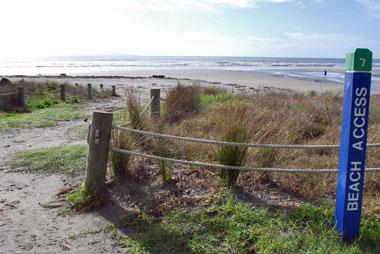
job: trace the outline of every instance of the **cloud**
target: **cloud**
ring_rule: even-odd
[[[378,0],[356,0],[359,4],[363,6],[371,16],[375,17],[380,18],[380,1]]]

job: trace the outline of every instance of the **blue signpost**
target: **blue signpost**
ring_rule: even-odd
[[[336,199],[335,224],[338,231],[344,240],[349,241],[354,239],[359,236],[364,180],[368,123],[371,83],[372,57],[372,52],[367,49],[356,49],[354,52],[346,54],[346,66],[348,70],[345,77],[343,107],[341,134],[338,177]]]

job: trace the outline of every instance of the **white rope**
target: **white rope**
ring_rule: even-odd
[[[276,148],[299,149],[328,149],[339,148],[339,145],[307,145],[285,144],[264,144],[244,143],[230,142],[204,139],[187,137],[177,136],[165,134],[151,132],[140,130],[138,130],[131,128],[119,126],[114,126],[111,128],[115,129],[140,134],[169,139],[184,141],[200,143],[207,144],[221,145],[236,146],[242,147],[261,148]],[[368,144],[367,147],[380,147],[380,143],[375,143],[373,144]]]
[[[16,94],[18,94],[18,91],[14,92],[12,92],[0,94],[0,96],[6,96]]]
[[[183,160],[163,157],[132,151],[114,148],[111,147],[110,150],[114,152],[148,158],[171,162],[204,167],[220,169],[238,170],[243,171],[269,172],[272,173],[336,173],[339,171],[336,169],[312,169],[308,168],[304,169],[297,169],[275,168],[258,168],[244,167],[224,165],[192,161]],[[369,172],[373,172],[380,173],[380,168],[367,168],[366,171]]]

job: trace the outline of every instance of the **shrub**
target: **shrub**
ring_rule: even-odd
[[[165,104],[164,108],[165,112],[165,120],[172,123],[177,122],[181,120],[189,115],[199,112],[200,106],[200,101],[199,97],[200,93],[200,87],[196,85],[189,86],[185,86],[179,83],[174,88],[170,89],[167,95]]]
[[[247,115],[248,107],[244,105],[240,104],[233,104],[230,112],[226,112],[225,116],[222,122],[223,124],[221,130],[222,131],[221,140],[229,142],[248,143],[251,138],[251,133]],[[234,166],[242,166],[244,165],[248,149],[247,147],[229,146],[225,145],[220,147],[217,152],[217,156],[219,164]],[[227,187],[231,188],[235,187],[240,171],[238,170],[220,169],[220,177],[222,181]]]

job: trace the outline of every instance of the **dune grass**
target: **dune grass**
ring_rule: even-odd
[[[222,130],[220,140],[228,142],[244,143],[248,143],[251,139],[251,132],[249,128],[249,119],[247,114],[249,109],[245,106],[237,103],[233,105],[232,104],[230,109],[224,116],[221,122],[222,124]],[[217,159],[219,164],[233,166],[244,166],[246,159],[248,148],[246,147],[228,146],[220,146],[217,150]],[[238,179],[240,172],[239,170],[220,169],[219,175],[221,179],[227,187],[234,188]]]
[[[175,123],[180,121],[186,117],[193,115],[199,112],[200,108],[200,97],[201,88],[195,84],[191,86],[186,86],[179,83],[177,85],[169,90],[166,96],[166,100],[164,106],[163,105],[164,111],[164,117],[166,122],[171,123]]]
[[[20,168],[30,172],[53,173],[71,174],[78,173],[82,173],[86,170],[87,156],[87,145],[70,145],[66,146],[55,147],[44,149],[40,149],[17,153],[12,159],[10,165],[13,168]]]
[[[85,115],[79,111],[79,107],[77,105],[63,104],[59,104],[48,108],[35,110],[30,113],[8,113],[0,114],[0,130],[3,131],[8,130],[14,128],[21,128],[44,127],[52,126],[58,121],[65,121],[72,120],[80,118]]]
[[[222,103],[214,103],[214,99],[206,99],[211,102],[204,103],[199,113],[176,124],[167,126],[166,132],[177,135],[219,140],[224,129],[222,124],[236,101],[248,107],[247,119],[249,123],[247,127],[252,133],[252,137],[248,142],[255,143],[294,144],[339,144],[341,119],[342,96],[329,93],[312,96],[290,92],[269,92],[248,96],[234,96]],[[256,149],[248,149],[246,165],[254,167],[299,168],[338,168],[338,149],[327,149],[305,150],[283,149],[270,150]],[[303,174],[269,174],[269,178],[287,190],[309,197],[317,197],[323,195],[331,196],[335,195],[336,183],[335,173],[326,176]],[[197,161],[217,161],[219,149],[215,146],[183,142],[178,144],[171,144],[170,149],[175,151],[175,156]],[[371,98],[371,110],[370,114],[368,143],[380,142],[380,97],[374,94]],[[366,179],[366,195],[377,196],[379,188],[379,176],[369,173]],[[379,167],[378,148],[372,148],[367,150],[367,167]],[[209,95],[201,94],[200,98],[214,98],[219,93]],[[380,205],[376,200],[376,204]]]
[[[366,218],[363,219],[362,231],[359,240],[349,245],[341,241],[334,228],[333,221],[333,209],[326,207],[321,208],[308,204],[302,205],[298,208],[291,209],[273,210],[261,207],[254,207],[250,204],[240,201],[231,194],[224,194],[209,207],[191,212],[171,212],[158,220],[143,213],[131,214],[126,218],[122,220],[118,227],[127,229],[129,233],[121,239],[128,249],[127,253],[273,253],[378,253],[380,249],[380,223],[379,218],[372,218],[371,223],[367,223]]]
[[[216,91],[215,93],[209,94],[201,94],[200,97],[200,104],[201,108],[216,107],[221,105],[229,101],[234,101],[232,100],[236,99],[233,95],[228,93],[224,91]]]

